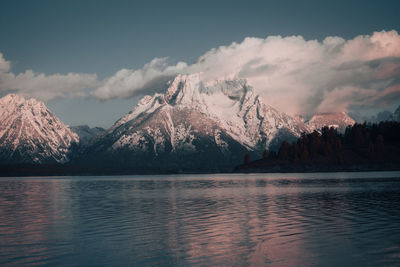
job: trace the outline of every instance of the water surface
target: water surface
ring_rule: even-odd
[[[254,174],[143,176],[15,178],[0,178],[0,265],[57,265],[70,266],[85,265],[108,266],[157,265],[216,265],[321,266],[400,266],[400,172],[370,172],[368,173]]]

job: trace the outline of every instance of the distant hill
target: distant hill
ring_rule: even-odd
[[[106,132],[106,130],[100,127],[94,127],[92,128],[86,125],[80,125],[78,126],[71,126],[70,129],[79,136],[79,144],[82,146],[86,146],[95,138],[99,137]]]
[[[371,116],[366,116],[362,114],[358,113],[350,113],[350,116],[356,121],[360,123],[367,122],[373,123],[377,123],[385,121],[400,121],[400,104],[394,112],[392,112],[387,110],[381,111],[375,115]]]

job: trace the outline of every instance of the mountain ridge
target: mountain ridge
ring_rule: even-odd
[[[28,100],[21,96],[16,94],[10,94],[0,99],[0,157],[3,163],[16,161],[21,162],[46,163],[64,163],[69,160],[68,153],[72,143],[79,143],[79,137],[74,133],[65,125],[47,108],[45,104],[32,98]]]
[[[44,103],[33,99],[27,100],[16,95],[5,96],[0,101],[9,102],[17,109],[20,104],[37,106],[36,113],[30,115],[31,121],[43,120],[44,114],[51,114],[51,122],[40,124],[42,128],[37,135],[43,130],[51,137],[57,136],[65,137],[68,142],[44,150],[49,157],[34,158],[34,152],[41,149],[27,148],[21,150],[21,156],[26,151],[34,151],[21,161],[40,163],[48,162],[65,163],[72,159],[71,164],[93,166],[97,165],[130,169],[155,168],[161,170],[191,170],[202,166],[203,169],[226,170],[242,162],[244,154],[249,154],[253,157],[258,157],[266,150],[276,151],[283,141],[293,142],[303,133],[309,133],[328,123],[332,124],[332,114],[319,114],[305,122],[301,117],[292,117],[264,103],[262,99],[244,79],[219,79],[205,82],[201,73],[186,75],[179,74],[169,83],[164,92],[145,96],[125,115],[115,122],[113,126],[105,130],[98,127],[79,126],[67,127],[47,109]],[[345,123],[354,121],[344,113],[339,114],[338,127],[346,127]],[[0,106],[0,117],[4,125],[10,125],[15,119],[5,120],[3,114],[5,109]],[[32,139],[30,143],[37,143],[44,148],[46,142],[52,144],[51,140]],[[16,142],[19,134],[13,134],[8,143]],[[3,157],[12,154],[3,147]],[[35,124],[28,128],[20,131],[27,131],[31,128],[35,128]],[[327,115],[331,120],[320,120]],[[53,123],[57,125],[56,129],[50,127]]]
[[[307,123],[310,128],[310,131],[319,130],[326,126],[336,128],[340,133],[344,133],[347,127],[347,126],[351,126],[355,124],[355,122],[347,113],[343,112],[337,112],[335,113],[322,113],[316,114],[309,119],[311,120],[307,121]]]

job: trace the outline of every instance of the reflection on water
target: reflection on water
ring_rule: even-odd
[[[210,265],[253,265],[292,266],[329,265],[333,266],[394,265],[400,264],[400,172],[381,173],[225,175],[146,176],[142,177],[80,177],[58,178],[0,178],[0,265],[48,264],[69,265],[189,265],[193,264]]]

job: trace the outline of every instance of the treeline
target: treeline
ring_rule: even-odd
[[[308,169],[323,170],[325,166],[329,169],[342,169],[358,167],[362,168],[389,169],[400,169],[400,122],[388,121],[377,124],[364,123],[347,127],[344,134],[340,134],[336,129],[326,127],[318,131],[307,134],[303,133],[299,139],[294,143],[283,142],[278,152],[270,152],[264,151],[263,158],[255,161],[250,161],[249,156],[245,155],[244,163],[236,168],[238,169],[254,169],[263,168],[281,170],[290,169],[295,170]]]

